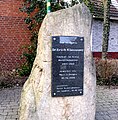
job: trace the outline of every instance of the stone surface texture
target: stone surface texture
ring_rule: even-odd
[[[94,120],[95,118],[95,101],[96,79],[94,63],[92,58],[90,42],[91,42],[91,18],[92,18],[90,13],[87,7],[83,4],[79,4],[71,8],[69,8],[65,10],[61,10],[53,13],[49,13],[45,18],[43,22],[39,32],[38,43],[37,55],[30,75],[28,79],[23,88],[22,93],[20,105],[20,116],[19,120]],[[51,95],[51,36],[79,36],[84,37],[85,41],[85,45],[84,66],[84,94],[83,96],[61,97],[52,98]]]

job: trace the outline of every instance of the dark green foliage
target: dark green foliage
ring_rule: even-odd
[[[21,58],[25,58],[26,61],[23,63],[21,67],[18,71],[20,76],[26,76],[30,74],[31,69],[33,65],[34,60],[36,55],[37,42],[37,38],[38,36],[37,32],[33,32],[32,35],[31,39],[30,40],[31,44],[28,46],[23,46],[22,49],[24,49],[23,56],[22,54]]]
[[[21,67],[18,71],[20,76],[26,76],[30,74],[31,69],[33,65],[33,62],[35,58],[36,54],[36,46],[35,49],[33,45],[31,45],[27,47],[27,52],[25,51],[22,56],[21,58],[25,58],[26,60],[22,65]]]
[[[27,13],[27,18],[25,19],[25,23],[29,25],[28,27],[30,31],[31,30],[36,29],[34,28],[41,24],[46,14],[46,0],[24,0],[24,4],[23,5],[21,9],[20,7],[20,11]],[[52,12],[58,10],[65,8],[66,7],[62,6],[63,2],[59,3],[60,2],[51,2],[51,10]]]
[[[23,46],[22,49],[24,49],[23,55],[21,57],[23,60],[25,57],[25,61],[19,69],[19,71],[18,69],[20,75],[22,76],[26,76],[30,74],[33,64],[36,54],[37,44],[38,35],[38,31],[43,20],[46,14],[46,0],[24,0],[24,4],[23,5],[21,9],[20,7],[20,11],[23,12],[27,13],[27,16],[24,21],[28,25],[28,29],[31,31],[32,35],[31,39],[30,40],[31,44],[28,46]],[[58,3],[60,2],[55,3],[51,2],[51,9],[52,7],[51,11],[54,11],[62,9],[66,8],[62,5],[63,3],[64,2]]]
[[[80,0],[84,2],[87,7],[88,7],[91,12],[92,13],[94,12],[92,11],[96,8],[94,8],[94,4],[95,3],[91,2],[91,0]]]
[[[30,45],[26,47],[25,45],[25,50],[22,56],[22,58],[25,58],[26,60],[22,65],[20,69],[19,70],[19,74],[22,76],[29,75],[33,64],[34,58],[35,60],[37,46],[38,32],[42,22],[44,18],[47,13],[45,12],[47,11],[46,8],[46,0],[24,0],[24,4],[23,5],[21,9],[20,7],[20,11],[23,12],[24,12],[28,15],[27,16],[24,21],[28,25],[28,29],[31,31],[32,35],[31,40],[30,38],[31,43]],[[63,0],[60,0],[62,1],[57,0],[57,2],[53,2],[52,0],[51,5],[51,10],[52,12],[55,11],[62,9],[64,9],[68,7],[70,7],[78,3],[78,0],[72,0],[71,4],[63,2]],[[91,0],[86,1],[88,0],[83,0],[86,4],[87,5],[89,6],[91,3],[87,2]],[[90,7],[92,10],[92,5]],[[82,0],[79,1],[82,2]],[[27,51],[26,49],[27,47]]]

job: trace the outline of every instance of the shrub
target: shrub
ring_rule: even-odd
[[[97,82],[98,84],[103,85],[110,85],[108,86],[113,85],[118,85],[118,60],[116,59],[110,59],[104,60],[95,58],[96,68]]]

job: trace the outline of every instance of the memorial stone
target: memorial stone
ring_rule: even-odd
[[[33,66],[30,76],[26,82],[23,87],[21,98],[20,107],[20,114],[19,120],[95,120],[95,105],[96,77],[94,64],[91,51],[91,25],[92,17],[87,7],[83,4],[79,4],[70,8],[52,13],[47,14],[43,22],[39,32],[38,39],[38,43],[37,54]],[[65,74],[62,72],[66,71]],[[61,89],[67,90],[65,91]]]

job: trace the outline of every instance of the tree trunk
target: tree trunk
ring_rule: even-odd
[[[111,0],[103,0],[104,8],[104,19],[103,32],[103,37],[102,50],[102,59],[107,59],[108,43],[109,39],[110,23],[110,6]]]

